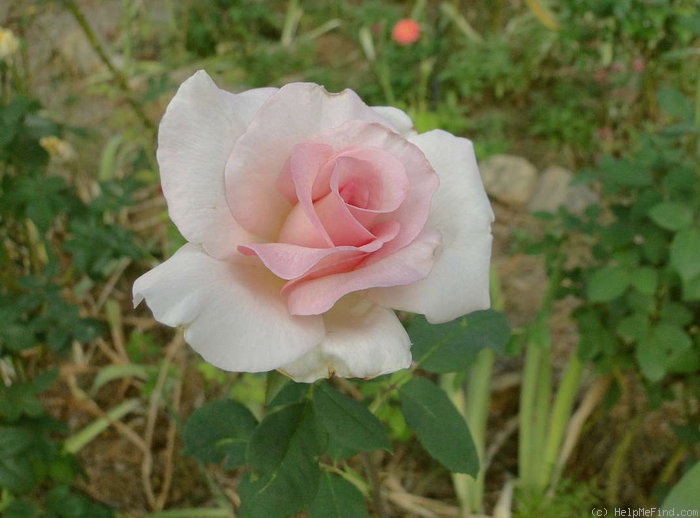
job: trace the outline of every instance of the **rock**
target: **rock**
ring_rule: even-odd
[[[522,157],[507,155],[494,155],[480,164],[481,175],[487,192],[490,196],[503,203],[510,205],[523,205],[527,203],[534,191],[537,179],[537,169],[528,161]]]
[[[581,215],[586,208],[598,202],[599,198],[597,193],[585,185],[575,185],[569,187],[564,206],[568,208],[570,212]]]
[[[597,201],[597,195],[588,187],[581,185],[570,185],[574,175],[571,171],[559,166],[550,166],[540,175],[531,198],[528,204],[528,211],[533,212],[556,212],[559,207],[565,207],[571,212],[580,214],[589,205]]]
[[[571,171],[559,166],[549,166],[541,175],[538,180],[532,196],[528,204],[528,210],[531,212],[538,212],[543,211],[550,212],[554,212],[565,203],[570,183],[574,175]]]

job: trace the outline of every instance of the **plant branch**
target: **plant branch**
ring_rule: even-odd
[[[155,135],[155,126],[145,113],[139,102],[136,100],[124,74],[115,66],[107,54],[92,28],[89,24],[82,11],[74,0],[61,0],[65,6],[72,15],[84,33],[90,45],[99,58],[112,74],[119,88],[122,92],[126,100],[138,118],[151,135]]]

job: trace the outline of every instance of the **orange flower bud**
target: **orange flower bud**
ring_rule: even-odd
[[[414,19],[402,19],[396,23],[392,31],[392,39],[400,45],[409,45],[415,43],[420,37],[420,33],[421,31],[420,26]]]

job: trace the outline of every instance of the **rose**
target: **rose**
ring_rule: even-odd
[[[168,107],[159,128],[157,157],[170,217],[188,242],[170,258],[136,280],[133,287],[134,305],[145,299],[157,320],[170,326],[185,325],[185,340],[209,362],[225,370],[255,372],[279,369],[297,380],[308,382],[331,375],[368,378],[410,366],[410,340],[393,309],[421,313],[432,323],[444,322],[489,305],[488,276],[493,215],[480,179],[471,142],[439,130],[416,134],[407,115],[396,108],[366,106],[350,89],[333,95],[313,83],[291,83],[279,89],[263,88],[232,94],[219,89],[205,72],[200,70],[183,83]]]

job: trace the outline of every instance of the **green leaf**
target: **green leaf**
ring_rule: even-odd
[[[419,440],[428,453],[450,471],[458,473],[465,473],[475,477],[479,470],[479,458],[470,431],[463,417],[454,406],[445,392],[427,379],[415,377],[399,389],[399,395],[407,425],[415,431]]]
[[[27,450],[31,449],[37,439],[36,433],[33,432],[32,429],[26,426],[0,426],[0,457],[5,457],[19,454]]]
[[[332,457],[336,459],[349,457],[363,451],[369,451],[382,448],[389,451],[391,446],[383,425],[367,408],[358,402],[334,389],[326,383],[320,383],[313,392],[313,401],[314,409],[324,427],[328,431],[329,443],[328,450]]]
[[[327,434],[319,424],[311,404],[307,401],[281,408],[265,417],[251,437],[246,454],[250,469],[238,487],[242,503],[241,513],[243,517],[252,517],[287,516],[300,512],[314,500],[319,486],[320,472],[318,465],[318,457],[324,450],[327,440]]]
[[[700,229],[694,228],[678,232],[675,236],[671,244],[670,255],[670,264],[678,273],[681,278],[683,295],[683,300],[688,301],[700,300]]]
[[[700,275],[698,275],[689,279],[682,279],[682,283],[683,301],[696,301],[700,300]]]
[[[13,500],[8,506],[3,509],[3,517],[8,518],[40,518],[40,512],[36,504],[30,501],[24,500]]]
[[[680,327],[684,327],[692,322],[694,317],[693,312],[689,310],[686,306],[680,303],[672,302],[667,302],[660,310],[658,315],[660,320],[665,321],[671,324],[674,324]]]
[[[672,266],[678,273],[683,280],[689,280],[700,275],[700,230],[696,229],[687,229],[676,234],[672,242],[670,252],[670,262]]]
[[[183,433],[184,449],[185,453],[193,456],[203,463],[216,463],[224,461],[226,469],[232,469],[243,464],[247,445],[250,438],[257,425],[257,421],[251,412],[242,404],[230,399],[209,402],[193,412],[185,425]]]
[[[635,353],[643,375],[650,381],[655,382],[659,381],[672,369],[673,365],[686,351],[692,347],[692,341],[686,332],[681,328],[672,324],[661,322],[652,330],[650,335],[641,341],[636,348]]]
[[[47,510],[47,515],[51,517],[90,518],[110,518],[115,515],[112,510],[98,503],[91,500],[86,496],[80,493],[72,491],[67,485],[58,485],[53,487],[46,493],[45,502]]]
[[[606,302],[615,299],[624,293],[630,284],[630,278],[628,272],[622,268],[615,266],[608,266],[597,270],[589,277],[587,287],[587,296],[590,302]]]
[[[655,293],[658,285],[658,274],[655,269],[648,267],[640,267],[633,270],[630,280],[633,287],[641,293],[651,295]]]
[[[618,323],[616,331],[618,335],[626,339],[634,342],[638,342],[644,339],[648,333],[649,325],[647,315],[640,313],[635,313],[624,318]]]
[[[672,489],[665,499],[662,505],[663,510],[670,510],[675,509],[678,516],[681,510],[700,509],[700,491],[697,490],[700,488],[700,462],[696,462],[685,474],[677,484]]]
[[[662,111],[667,115],[675,119],[686,120],[690,120],[694,111],[694,108],[690,100],[679,90],[675,88],[663,87],[657,91],[657,100]]]
[[[265,391],[265,404],[269,405],[281,391],[292,383],[291,379],[278,371],[269,371],[266,376]]]
[[[353,484],[338,476],[325,472],[321,477],[319,489],[315,499],[309,509],[309,518],[363,518],[369,516],[367,511],[362,494]]]
[[[416,316],[408,329],[413,345],[412,353],[418,364],[425,370],[438,373],[453,372],[461,370],[470,364],[481,349],[490,348],[501,354],[510,336],[510,329],[504,315],[496,310],[476,311],[464,317],[442,324],[429,324],[423,316]]]
[[[25,456],[14,456],[8,457],[2,456],[0,459],[0,488],[6,489],[15,494],[21,494],[26,493],[32,490],[38,482],[35,477],[31,462],[29,458]]]
[[[279,391],[267,404],[267,408],[268,412],[272,412],[278,408],[291,405],[296,403],[300,403],[304,401],[309,391],[309,384],[294,382],[290,380],[290,382],[284,385]]]
[[[45,372],[30,383],[15,383],[7,387],[0,387],[0,417],[9,422],[17,421],[23,415],[31,417],[37,417],[45,413],[44,408],[37,396],[40,393],[44,391],[56,376],[56,370]]]
[[[634,161],[626,158],[620,159],[615,159],[605,155],[601,160],[600,164],[605,173],[602,179],[606,187],[642,187],[651,185],[653,178],[650,171]]]
[[[693,222],[693,210],[688,205],[678,202],[672,202],[663,202],[653,206],[648,213],[649,216],[658,226],[667,230],[676,231],[690,227]]]

